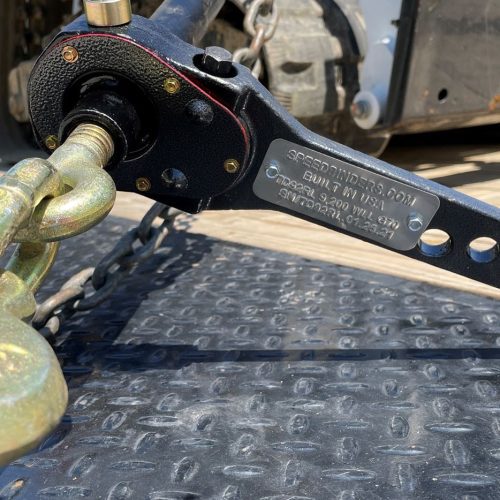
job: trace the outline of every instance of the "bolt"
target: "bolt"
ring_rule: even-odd
[[[414,213],[410,214],[407,220],[407,224],[409,229],[413,232],[418,232],[423,228],[424,222],[422,215],[421,215],[417,213]]]
[[[270,179],[275,179],[280,173],[279,167],[275,164],[270,164],[266,170],[266,176]]]
[[[56,149],[59,145],[59,142],[57,136],[53,135],[49,135],[45,140],[45,145],[47,148],[48,149],[52,151]]]
[[[143,192],[149,191],[151,188],[151,183],[149,179],[144,177],[141,177],[136,180],[136,187],[138,191]]]
[[[212,46],[206,48],[203,55],[201,64],[203,69],[207,72],[216,76],[227,77],[231,74],[233,67],[233,57],[231,53],[222,47]]]
[[[74,63],[78,60],[79,56],[79,54],[77,50],[73,47],[69,46],[65,46],[62,50],[61,54],[63,59],[67,62],[70,63]]]
[[[352,103],[351,108],[351,114],[353,118],[362,119],[368,117],[370,113],[370,104],[369,102],[364,100],[359,100],[361,101],[354,102]]]
[[[240,167],[240,163],[235,159],[227,159],[224,164],[224,168],[227,173],[234,174],[238,171]]]
[[[165,79],[163,86],[166,92],[170,94],[175,94],[179,92],[181,88],[181,84],[178,79],[172,77]]]

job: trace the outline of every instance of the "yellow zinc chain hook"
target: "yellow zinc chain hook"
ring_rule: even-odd
[[[77,127],[67,140],[48,160],[32,159],[21,161],[0,179],[0,257],[12,241],[21,241],[5,268],[0,270],[0,465],[5,464],[37,445],[59,423],[67,404],[67,389],[59,363],[50,345],[28,323],[36,309],[34,294],[51,268],[56,256],[60,240],[83,232],[102,220],[112,208],[116,192],[112,179],[102,168],[107,164],[114,151],[113,141],[107,132],[97,125],[85,124]]]
[[[99,222],[108,214],[114,203],[116,191],[114,183],[109,175],[102,169],[108,162],[113,153],[113,142],[108,133],[96,125],[86,124],[79,126],[68,138],[63,145],[54,152],[48,161],[55,166],[65,185],[72,188],[71,192],[55,198],[43,200],[35,211],[27,226],[16,233],[15,241],[56,241],[74,236],[86,231]]]

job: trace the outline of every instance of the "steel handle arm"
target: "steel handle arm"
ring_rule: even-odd
[[[152,16],[151,19],[162,25],[163,28],[169,31],[185,41],[192,44],[197,45],[205,34],[210,24],[215,18],[225,3],[225,0],[164,0]]]
[[[242,113],[252,119],[251,129],[259,129],[253,160],[252,174],[230,192],[211,201],[211,208],[264,208],[281,211],[392,250],[404,255],[494,286],[500,286],[500,260],[498,243],[483,251],[475,250],[471,243],[484,236],[500,243],[500,209],[446,187],[317,135],[305,128],[272,101],[266,90],[261,90],[248,96]],[[425,238],[427,229],[439,229],[449,237],[433,244]]]
[[[103,124],[122,122],[122,129],[134,132],[115,135],[115,142],[126,156],[120,165],[111,164],[110,173],[119,190],[134,191],[185,211],[237,209],[264,209],[279,210],[390,249],[413,258],[494,286],[500,286],[500,261],[497,242],[488,252],[474,252],[469,244],[478,237],[488,237],[500,242],[500,210],[452,190],[312,133],[297,122],[251,74],[245,67],[214,58],[214,64],[205,65],[203,51],[183,42],[156,22],[136,16],[130,24],[112,30],[90,27],[83,18],[76,21],[57,37],[35,66],[30,83],[30,106],[35,133],[40,143],[57,130],[63,139],[69,108],[71,118],[90,117]],[[427,228],[442,229],[450,238],[442,244],[431,246],[421,240]],[[127,114],[137,126],[130,127],[112,105],[117,98],[128,102],[136,112]],[[69,45],[79,54],[77,62],[69,65],[60,54]],[[85,89],[99,98],[85,99]],[[80,103],[68,100],[82,94]],[[108,100],[111,91],[115,97]]]

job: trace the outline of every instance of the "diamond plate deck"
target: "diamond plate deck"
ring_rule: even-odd
[[[499,396],[500,314],[498,303],[486,298],[277,253],[234,245],[183,232],[176,234],[157,255],[119,288],[110,302],[69,322],[56,348],[70,387],[70,404],[62,424],[36,451],[0,471],[0,498],[172,499],[360,500],[417,498],[422,499],[500,499],[500,400]],[[53,278],[43,293],[48,294],[80,267],[94,264],[130,223],[116,219],[105,222],[100,228],[65,244]]]

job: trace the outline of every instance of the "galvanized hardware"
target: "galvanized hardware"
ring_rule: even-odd
[[[146,192],[150,190],[151,188],[151,184],[150,180],[144,177],[143,177],[136,179],[136,187],[138,191],[142,192]]]
[[[4,270],[0,273],[0,431],[0,465],[4,465],[33,448],[49,433],[56,427],[65,410],[67,402],[67,389],[59,363],[53,351],[47,342],[23,320],[30,317],[35,312],[35,301],[32,292],[26,283],[12,272]]]
[[[246,32],[255,38],[259,36],[259,31],[263,30],[261,37],[263,38],[264,42],[270,40],[275,33],[279,16],[278,11],[275,9],[274,0],[254,0],[250,5],[245,16],[244,25]],[[271,16],[265,21],[261,20],[259,16]]]
[[[107,132],[95,125],[80,125],[48,160],[30,159],[19,162],[0,179],[0,257],[12,241],[21,241],[4,269],[0,270],[0,464],[4,464],[32,448],[57,425],[65,410],[67,401],[67,389],[57,358],[48,344],[26,323],[36,311],[34,294],[51,268],[56,257],[59,244],[56,240],[78,234],[101,220],[113,204],[115,193],[113,181],[101,170],[113,153],[113,142]]]
[[[233,61],[239,63],[246,64],[252,67],[252,73],[257,79],[262,71],[262,63],[260,56],[264,44],[272,38],[276,30],[279,19],[279,13],[274,0],[253,0],[247,9],[244,21],[244,26],[246,33],[252,37],[249,47],[243,47],[234,52]]]
[[[104,218],[110,211],[114,203],[116,191],[113,180],[103,169],[113,154],[114,146],[110,135],[98,125],[82,124],[75,129],[62,146],[53,153],[48,161],[56,167],[65,184],[72,190],[55,198],[43,200],[33,214],[28,224],[17,232],[15,241],[58,241],[84,232]]]
[[[79,54],[77,50],[73,47],[69,46],[65,46],[62,50],[61,54],[63,59],[67,62],[73,64],[71,63],[76,63],[79,57]]]
[[[102,259],[95,268],[84,269],[67,281],[57,293],[38,306],[32,324],[45,337],[50,340],[57,334],[63,321],[73,316],[76,312],[91,309],[105,301],[113,292],[122,280],[132,272],[139,263],[143,262],[153,255],[169,234],[173,231],[175,220],[182,212],[156,202],[146,214],[139,225],[121,237],[111,252]],[[86,285],[91,282],[93,290],[90,294],[86,291]],[[160,226],[154,226],[154,222],[158,218],[164,219]],[[140,243],[139,247],[134,245]]]
[[[36,445],[39,440],[56,426],[65,409],[67,397],[65,382],[57,360],[51,348],[24,322],[34,314],[36,305],[33,294],[51,267],[57,252],[58,243],[47,244],[37,242],[20,245],[5,268],[0,270],[0,464],[4,464]],[[17,228],[26,221],[43,198],[60,194],[63,188],[60,176],[54,166],[44,160],[25,160],[19,163],[0,179],[0,256],[14,238]]]
[[[0,178],[0,257],[7,247],[13,240],[21,226],[26,225],[31,218],[34,210],[45,197],[56,196],[62,191],[62,179],[55,166],[48,161],[39,159],[29,159],[21,161]]]
[[[240,165],[238,161],[234,159],[227,159],[224,164],[224,168],[227,173],[233,174],[237,173],[240,167]]]
[[[170,94],[175,94],[179,92],[181,88],[181,84],[179,80],[176,78],[171,77],[166,79],[163,86],[165,91]]]
[[[84,8],[88,24],[92,26],[103,27],[109,27],[118,26],[130,23],[132,19],[132,12],[130,0],[84,0]]]

